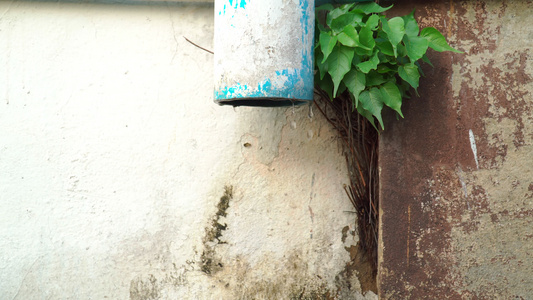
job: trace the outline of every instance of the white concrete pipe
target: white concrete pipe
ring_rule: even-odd
[[[215,0],[215,36],[214,40],[215,88],[214,94],[215,102],[222,105],[244,106],[283,106],[307,103],[313,99],[313,55],[314,33],[314,0]]]

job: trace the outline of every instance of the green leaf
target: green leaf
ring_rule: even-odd
[[[414,63],[418,68],[419,74],[420,72],[421,77],[425,77],[425,75],[419,62],[418,61]]]
[[[320,46],[324,56],[321,63],[325,62],[332,51],[337,42],[337,36],[332,36],[329,34],[325,32],[321,32],[320,34],[319,41]]]
[[[373,50],[371,49],[365,49],[360,47],[356,47],[355,50],[356,56],[364,57],[368,57],[373,55]]]
[[[434,67],[433,65],[427,56],[428,55],[424,55],[423,54],[422,59],[426,64],[427,62],[430,66]]]
[[[354,47],[360,44],[359,41],[359,36],[356,30],[353,26],[347,25],[343,30],[338,36],[338,41],[345,46]]]
[[[396,74],[397,74],[397,67],[393,65],[380,63],[377,68],[377,72],[381,74],[391,73]]]
[[[352,65],[355,67],[360,63],[362,58],[360,58],[362,57],[358,55],[354,55],[352,62]],[[371,52],[370,54],[372,54]],[[357,51],[357,48],[356,49]]]
[[[417,37],[419,33],[419,27],[417,22],[415,18],[414,17],[414,9],[410,14],[402,17],[404,21],[405,25],[405,30],[406,34],[410,37]]]
[[[377,51],[378,55],[378,57],[380,60],[380,65],[393,61],[395,61],[395,58],[393,56],[389,56],[384,54],[380,51]]]
[[[333,83],[329,74],[325,74],[327,75],[325,76],[324,79],[317,78],[318,73],[315,76],[315,82],[321,90],[322,89],[327,94],[330,100],[334,99],[333,98]]]
[[[379,20],[380,20],[379,16],[375,14],[372,14],[368,19],[365,24],[365,26],[369,28],[373,31],[376,30],[379,24]]]
[[[369,2],[367,3],[360,3],[355,6],[354,9],[357,9],[362,11],[366,14],[377,13],[381,13],[390,9],[391,7],[392,9],[392,5],[388,7],[382,7],[377,4],[373,2]]]
[[[371,86],[377,86],[382,84],[388,80],[383,76],[384,75],[378,73],[375,71],[371,71],[367,74],[366,75],[366,86],[370,87]]]
[[[395,17],[388,20],[384,17],[381,18],[383,31],[386,33],[393,48],[395,56],[396,58],[396,50],[397,46],[402,40],[405,33],[404,20],[400,17]]]
[[[328,68],[328,72],[331,76],[334,86],[333,97],[336,97],[339,85],[345,74],[349,72],[351,68],[351,65],[354,54],[353,50],[345,46],[340,45],[336,45],[327,60]]]
[[[397,45],[397,58],[401,63],[405,64],[409,62],[408,59],[406,47],[402,44],[404,43],[401,43]]]
[[[336,18],[344,14],[349,11],[349,9],[355,4],[351,4],[347,5],[343,5],[334,9],[330,10],[326,17],[326,23],[330,28],[331,26],[331,22]]]
[[[427,50],[429,44],[426,38],[420,37],[414,36],[416,37],[411,37],[407,35],[405,35],[403,41],[406,48],[407,54],[411,62],[415,62],[424,56]]]
[[[341,95],[344,91],[346,91],[347,88],[343,81],[341,81],[341,84],[340,82],[339,87],[337,91],[337,95]]]
[[[389,38],[390,41],[393,46],[397,45],[402,40],[405,33],[404,20],[400,17],[394,17],[385,22],[383,22],[384,18],[382,18],[383,29]]]
[[[387,40],[379,38],[380,39],[376,39],[376,45],[381,52],[386,55],[391,56],[395,56],[395,53],[393,48],[390,42]]]
[[[370,112],[362,107],[362,105],[358,105],[360,106],[356,106],[356,108],[359,114],[368,119],[369,121],[376,130],[378,130],[378,129],[375,124],[374,118],[371,112]]]
[[[327,64],[320,61],[323,61],[323,54],[318,48],[315,52],[314,58],[315,60],[315,64],[319,71],[319,74],[321,80],[327,72]]]
[[[371,56],[370,60],[357,64],[357,66],[361,71],[362,72],[366,74],[367,73],[371,70],[376,70],[379,63],[378,52],[376,51],[372,57]]]
[[[397,85],[401,93],[402,97],[402,99],[409,99],[410,97],[409,93],[408,93],[411,87],[406,81],[401,80],[399,84]]]
[[[418,88],[420,75],[417,66],[413,64],[407,64],[409,65],[400,66],[398,70],[398,73],[401,78],[405,81],[409,83],[415,90]]]
[[[448,45],[445,38],[436,28],[432,27],[425,27],[421,32],[421,36],[425,37],[428,41],[429,43],[429,47],[438,52],[449,51],[459,53],[464,53],[462,52],[457,50]]]
[[[359,95],[365,88],[366,86],[366,81],[365,74],[356,70],[357,69],[351,69],[345,76],[343,79],[343,82],[346,86],[356,101],[355,100],[354,104],[356,108],[357,106]]]
[[[372,50],[375,46],[375,41],[373,35],[373,31],[369,28],[365,26],[360,30],[359,35],[359,41],[361,45],[358,47],[360,47],[366,50]]]
[[[391,81],[387,82],[381,86],[380,90],[383,102],[389,107],[396,111],[403,119],[403,115],[401,111],[402,99],[400,91],[395,83]]]
[[[333,19],[332,19],[330,27],[334,33],[340,33],[347,26],[355,26],[359,23],[361,23],[364,15],[351,12],[350,12],[343,14]]]
[[[381,111],[383,107],[382,95],[379,89],[374,87],[370,91],[366,90],[362,92],[359,96],[359,100],[361,103],[363,108],[371,113],[379,122],[382,128],[384,129],[384,127],[381,115]]]

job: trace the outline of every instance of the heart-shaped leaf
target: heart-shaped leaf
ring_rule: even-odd
[[[337,42],[337,38],[336,36],[332,36],[326,32],[321,32],[319,38],[319,42],[321,50],[323,54],[323,58],[321,62],[322,63],[324,63],[327,59],[328,58]]]
[[[342,44],[346,46],[353,47],[360,45],[359,39],[359,35],[356,30],[353,26],[347,25],[343,30],[338,36],[338,41]]]
[[[361,71],[362,72],[366,74],[367,73],[371,70],[376,70],[379,63],[378,52],[376,51],[372,57],[371,56],[370,60],[357,64],[357,66]]]
[[[356,70],[357,69],[352,69],[344,76],[343,81],[355,100],[358,100],[359,96],[359,95],[366,87],[366,81],[365,74]],[[357,106],[358,101],[356,101],[354,106]]]
[[[423,57],[425,54],[429,45],[429,43],[426,38],[420,37],[411,37],[407,35],[405,35],[403,40],[406,50],[408,58],[409,56],[410,61],[414,63],[415,62]]]
[[[394,82],[390,81],[388,81],[380,87],[381,97],[382,95],[382,100],[385,104],[386,105],[396,111],[403,119],[403,115],[401,111],[402,99],[400,91]]]
[[[444,37],[438,30],[433,27],[425,27],[421,32],[421,36],[422,36],[427,39],[429,43],[429,47],[438,52],[449,51],[459,53],[464,53],[460,51],[453,48],[447,43],[445,38]]]
[[[351,67],[351,63],[354,55],[354,52],[348,47],[341,45],[336,45],[329,56],[327,60],[328,68],[328,72],[331,76],[334,86],[333,97],[336,97],[339,85],[346,73],[350,71]]]
[[[381,93],[379,89],[374,87],[373,89],[363,91],[359,96],[359,99],[361,103],[363,108],[371,113],[379,122],[382,128],[384,129],[383,120],[382,121],[381,111],[383,107],[383,102]]]
[[[420,75],[417,66],[413,64],[407,64],[409,65],[400,66],[398,70],[398,73],[401,78],[405,81],[409,83],[415,90],[418,88]]]

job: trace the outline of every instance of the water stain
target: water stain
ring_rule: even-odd
[[[226,186],[224,189],[224,193],[217,205],[218,210],[212,219],[209,227],[206,227],[206,233],[203,239],[204,249],[201,256],[200,267],[202,272],[210,275],[220,271],[223,267],[221,260],[216,254],[216,246],[220,244],[225,244],[226,242],[222,240],[223,231],[227,229],[227,224],[220,222],[221,217],[226,217],[230,202],[233,198],[233,186]]]

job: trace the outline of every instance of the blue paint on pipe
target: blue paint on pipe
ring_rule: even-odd
[[[273,86],[271,78],[266,78],[255,87],[252,87],[244,83],[237,83],[231,86],[223,87],[215,91],[214,95],[216,100],[220,100],[246,98],[280,98],[304,100],[313,100],[313,79],[311,76],[311,83],[307,79],[307,84],[303,81],[303,76],[305,72],[285,69],[285,70],[276,71],[276,75],[272,76],[274,80],[283,81],[283,86]]]
[[[241,1],[233,0],[229,0],[231,6],[232,5],[236,10],[239,7],[244,9],[246,5],[246,0],[239,0]]]
[[[314,17],[314,12],[309,16],[309,5],[308,0],[300,0],[299,3],[302,14],[300,20],[300,24],[304,29],[302,34],[301,39],[306,46],[302,49],[302,58],[301,63],[302,67],[301,72],[301,77],[304,81],[304,86],[309,92],[306,98],[302,98],[308,100],[313,100],[314,82],[314,78],[313,74],[314,68],[314,26],[315,22]]]
[[[237,9],[242,8],[240,9],[245,9],[247,2],[246,4],[246,0],[228,0],[229,7],[234,8],[232,9]],[[227,6],[228,5],[224,4],[222,10],[217,13],[220,15],[225,15],[226,13]]]

